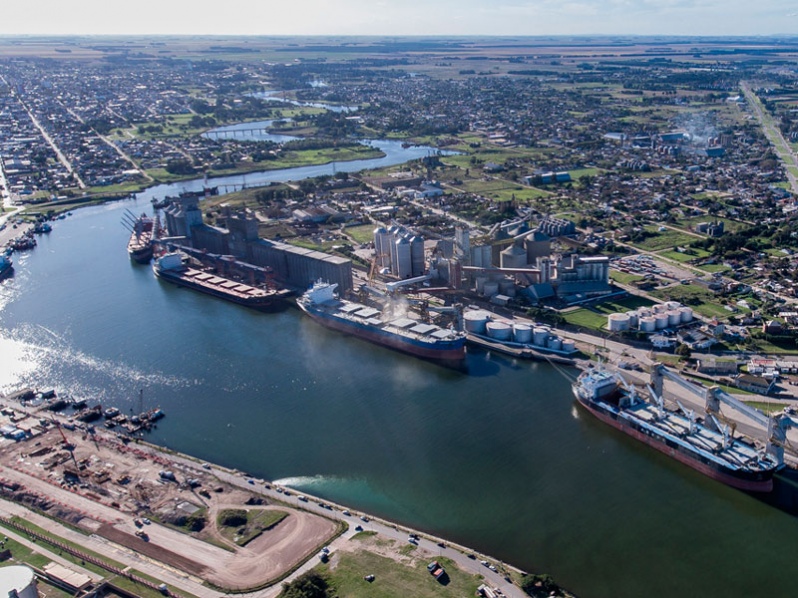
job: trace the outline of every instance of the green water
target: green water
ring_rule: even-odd
[[[451,371],[325,330],[293,308],[279,314],[261,314],[156,281],[149,268],[130,264],[125,251],[126,234],[119,224],[123,207],[142,211],[142,203],[83,209],[58,224],[33,252],[18,257],[17,276],[0,284],[0,391],[27,385],[48,386],[123,409],[138,408],[139,389],[144,389],[145,407],[160,405],[168,415],[149,438],[158,443],[260,476],[291,483],[306,491],[441,535],[528,570],[549,572],[581,597],[791,596],[798,571],[793,546],[798,538],[797,519],[706,478],[602,424],[575,406],[566,376],[549,365],[515,361],[481,352],[469,354],[467,374]]]

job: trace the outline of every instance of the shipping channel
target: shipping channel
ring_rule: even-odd
[[[41,239],[35,251],[20,255],[17,275],[0,286],[0,392],[31,385],[49,388],[128,409],[137,406],[143,388],[145,407],[161,406],[168,415],[149,438],[159,444],[265,478],[292,484],[300,490],[442,536],[529,570],[551,572],[559,582],[582,597],[785,596],[793,594],[797,569],[793,548],[798,536],[798,520],[751,497],[713,481],[615,431],[576,408],[568,381],[554,367],[475,351],[468,356],[469,374],[452,371],[328,331],[293,309],[276,314],[262,314],[157,281],[149,268],[131,263],[125,251],[126,234],[119,223],[123,209],[148,210],[150,198],[201,188],[202,180],[143,192],[137,201],[80,209]],[[247,181],[296,179],[331,172],[331,166],[247,175]]]

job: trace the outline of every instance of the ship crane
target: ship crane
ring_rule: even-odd
[[[677,399],[676,403],[684,415],[688,418],[689,422],[689,434],[693,434],[695,430],[696,417],[694,411],[690,409],[685,408]]]
[[[704,400],[707,414],[706,423],[727,437],[729,432],[728,426],[721,425],[717,418],[720,414],[721,403],[733,409],[764,428],[767,432],[767,441],[766,452],[775,458],[780,465],[784,463],[784,447],[787,443],[787,431],[791,428],[798,428],[798,418],[793,418],[792,414],[784,412],[774,416],[770,416],[740,401],[718,387],[704,388],[686,380],[660,364],[651,369],[651,379],[653,388],[662,393],[664,378],[668,379],[694,395]]]
[[[647,385],[648,391],[655,401],[658,413],[658,417],[661,419],[665,417],[664,401],[661,393],[657,394],[651,386],[652,385]]]

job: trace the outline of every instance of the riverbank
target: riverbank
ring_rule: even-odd
[[[236,470],[207,462],[137,439],[130,440],[100,428],[83,426],[83,430],[59,430],[49,422],[69,423],[65,414],[49,412],[47,401],[34,408],[22,406],[16,399],[1,398],[4,416],[22,429],[31,424],[32,438],[20,442],[0,441],[0,460],[4,465],[2,498],[24,497],[28,507],[47,512],[49,520],[29,515],[7,503],[0,511],[34,522],[57,536],[125,564],[127,551],[109,550],[101,544],[107,540],[148,556],[148,574],[173,586],[178,595],[182,592],[209,598],[218,598],[226,592],[250,593],[257,587],[259,596],[277,596],[282,581],[289,581],[319,564],[316,554],[323,545],[332,553],[358,553],[376,533],[381,556],[389,555],[398,567],[406,567],[408,556],[421,565],[436,557],[450,564],[450,578],[457,579],[463,573],[480,576],[484,582],[513,598],[525,596],[516,584],[523,576],[520,570],[443,539],[318,498],[248,476]],[[206,537],[222,508],[253,509],[271,508],[287,510],[290,518],[241,551],[215,534],[205,538],[205,546],[195,532],[188,536],[163,508],[172,509],[179,502],[184,513],[194,504],[193,519],[201,515],[207,523],[199,534]],[[92,535],[86,537],[61,526],[59,520]],[[247,563],[254,557],[262,564],[253,572]],[[134,520],[153,520],[143,530]],[[65,453],[62,438],[68,438],[72,448]],[[141,567],[136,558],[129,566]],[[218,589],[209,592],[206,582]],[[36,451],[29,450],[35,441]]]

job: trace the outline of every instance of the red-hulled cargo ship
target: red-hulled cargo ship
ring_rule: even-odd
[[[602,421],[706,475],[738,489],[754,492],[770,492],[773,487],[773,476],[780,466],[776,458],[737,438],[733,438],[727,427],[719,424],[709,426],[699,422],[691,410],[682,408],[681,413],[665,409],[661,398],[654,396],[656,405],[640,398],[633,387],[626,387],[617,373],[601,368],[592,368],[582,373],[573,386],[574,395],[580,404]]]

